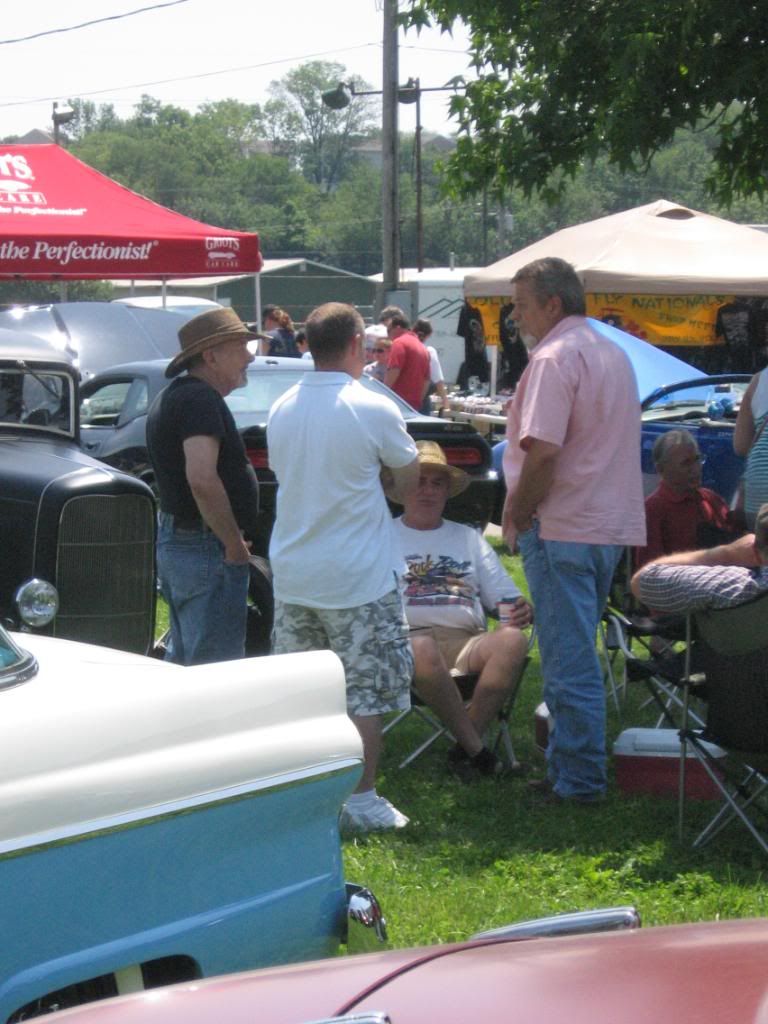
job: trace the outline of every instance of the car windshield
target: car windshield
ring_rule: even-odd
[[[239,427],[264,423],[273,404],[284,392],[300,381],[305,373],[313,371],[314,363],[303,360],[294,360],[291,365],[273,365],[258,363],[249,367],[247,385],[232,392],[225,399]],[[361,384],[369,390],[387,397],[396,403],[405,420],[412,419],[420,414],[383,384],[375,379],[363,374],[360,379]]]
[[[8,368],[0,370],[0,424],[15,427],[43,428],[74,437],[75,432],[72,378],[68,374],[47,370],[35,370],[25,368]]]
[[[24,681],[35,673],[37,666],[34,657],[27,651],[17,645],[6,630],[0,626],[0,689],[16,685]]]
[[[644,410],[643,416],[644,420],[668,417],[673,414],[675,418],[735,418],[748,382],[744,381],[719,384],[708,384],[671,391],[661,396]]]
[[[313,367],[305,361],[303,367],[297,359],[296,366],[276,366],[272,367],[261,365],[249,369],[246,386],[230,393],[225,400],[240,427],[246,422],[265,422],[272,404],[287,390],[302,379],[305,372]]]
[[[420,415],[413,407],[384,384],[372,377],[364,373],[360,379],[362,384],[368,389],[374,392],[385,396],[396,403],[405,420],[411,419]]]

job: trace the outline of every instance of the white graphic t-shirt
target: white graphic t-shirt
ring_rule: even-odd
[[[519,598],[521,593],[488,543],[479,532],[471,527],[445,520],[437,530],[415,530],[404,525],[402,519],[396,519],[394,532],[407,568],[400,582],[407,617],[410,627],[441,626],[471,630],[485,629],[487,611],[493,611],[500,601]]]

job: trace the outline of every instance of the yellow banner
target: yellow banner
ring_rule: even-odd
[[[511,304],[511,297],[480,297],[469,299],[470,304],[480,313],[482,321],[486,345],[499,347],[500,342],[500,314],[502,306]]]
[[[587,293],[586,298],[588,316],[613,323],[628,333],[657,345],[670,346],[704,346],[722,344],[722,339],[716,339],[715,328],[718,308],[733,301],[733,296],[721,295],[640,295],[597,293]],[[496,346],[500,345],[500,318],[503,307],[511,305],[511,297],[469,297],[468,301],[481,315],[486,345]]]
[[[723,305],[733,301],[733,296],[715,295],[641,295],[588,293],[586,297],[588,315],[600,320],[609,321],[629,333],[657,345],[672,346],[705,346],[723,343],[715,338],[715,325],[718,309]]]

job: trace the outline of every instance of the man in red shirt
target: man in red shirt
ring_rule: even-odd
[[[732,541],[743,531],[738,522],[738,516],[731,512],[723,498],[710,489],[701,487],[701,457],[695,438],[687,430],[672,430],[661,434],[654,444],[653,453],[654,462],[661,479],[658,487],[646,500],[647,547],[636,549],[636,569],[663,555],[706,548]]]
[[[426,348],[419,338],[409,330],[409,321],[402,315],[394,315],[386,321],[388,335],[392,343],[389,355],[384,383],[417,410],[420,408],[430,382],[430,359]]]

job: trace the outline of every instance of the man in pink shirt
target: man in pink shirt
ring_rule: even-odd
[[[388,358],[384,383],[417,410],[420,408],[430,382],[430,358],[425,346],[417,336],[410,331],[408,320],[402,315],[393,315],[386,322],[389,337],[392,343]]]
[[[531,357],[508,410],[507,445],[504,461],[507,492],[502,531],[511,550],[518,540],[536,613],[544,683],[544,697],[555,723],[548,747],[548,772],[538,787],[548,800],[588,803],[601,799],[605,791],[605,691],[594,639],[615,568],[626,546],[646,543],[640,459],[640,408],[633,369],[622,349],[594,332],[586,319],[583,288],[571,264],[556,258],[545,258],[526,265],[514,276],[514,318]]]

